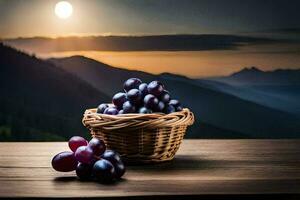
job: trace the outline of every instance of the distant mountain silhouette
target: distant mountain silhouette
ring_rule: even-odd
[[[113,67],[91,59],[80,56],[67,57],[69,58],[50,59],[50,61],[65,70],[72,73],[92,85],[100,91],[110,96],[112,96],[116,91],[120,90],[123,83],[127,78],[134,77],[138,77],[142,79],[146,82],[156,79],[161,80],[175,97],[182,101],[184,105],[192,109],[196,116],[197,121],[187,136],[197,138],[205,135],[205,137],[221,137],[222,133],[227,133],[228,138],[230,132],[237,137],[263,137],[261,138],[271,137],[275,138],[282,137],[299,137],[300,130],[299,117],[246,100],[237,97],[231,94],[221,91],[206,80],[202,82],[185,77],[166,73],[157,76],[143,72],[127,70]],[[205,128],[201,127],[201,123],[206,126]]]
[[[143,80],[148,82],[154,79],[155,77],[154,75],[139,71],[125,70],[120,68],[116,68],[111,66],[88,58],[81,56],[66,57],[68,58],[57,59],[53,58],[48,60],[62,69],[73,74],[78,77],[87,82],[95,88],[104,93],[110,96],[114,94],[118,91],[122,90],[122,86],[125,80],[132,77],[138,77]]]
[[[249,67],[251,68],[246,68],[229,76],[225,77],[219,77],[208,79],[203,79],[197,80],[202,83],[200,84],[205,83],[218,90],[226,93],[231,94],[240,98],[258,103],[266,106],[295,114],[300,116],[300,69],[290,70],[281,70],[269,71],[265,72],[255,67]]]
[[[224,83],[216,81],[206,80],[197,80],[201,84],[205,84],[209,87],[219,91],[233,95],[245,100],[251,101],[272,108],[276,109],[295,114],[300,116],[300,85],[275,85],[277,86],[270,85],[262,86],[258,85],[254,86],[243,86],[231,85]]]
[[[109,97],[92,87],[87,83],[67,72],[46,61],[41,60],[0,44],[0,140],[27,141],[44,140],[59,140],[66,139],[73,135],[86,135],[87,131],[81,124],[82,115],[85,109],[94,106],[103,101],[110,101]]]
[[[25,50],[29,52],[40,53],[66,51],[86,51],[90,50],[99,51],[190,51],[213,50],[219,50],[234,49],[242,45],[249,44],[267,44],[277,42],[287,42],[284,41],[266,38],[235,35],[209,34],[189,35],[181,35],[176,35],[129,36],[97,36],[75,37],[70,37],[48,38],[44,37],[24,38],[17,38],[4,40],[4,43],[19,49]]]
[[[232,85],[296,85],[296,84],[300,85],[300,69],[280,69],[272,71],[263,71],[255,67],[251,67],[249,68],[245,68],[238,72],[234,73],[233,74],[229,76],[221,77],[210,78],[210,80],[213,80]]]

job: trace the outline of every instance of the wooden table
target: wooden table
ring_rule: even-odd
[[[216,199],[249,199],[257,198],[262,199],[268,197],[280,197],[284,199],[300,199],[300,140],[185,140],[174,160],[170,162],[154,165],[130,166],[122,181],[111,185],[104,185],[93,182],[80,182],[75,176],[75,172],[63,173],[57,172],[52,169],[50,163],[53,156],[60,151],[68,150],[67,142],[51,143],[0,143],[0,198],[34,197],[39,198],[68,197],[77,198],[86,197],[107,199],[111,198],[146,199],[182,199],[183,195],[187,198]]]

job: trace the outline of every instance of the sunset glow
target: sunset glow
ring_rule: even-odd
[[[249,52],[243,49],[239,52],[233,51],[204,51],[182,52],[161,52],[157,51],[135,52],[87,51],[70,51],[39,54],[42,58],[59,57],[67,57],[77,55],[81,55],[113,66],[127,69],[143,71],[155,74],[167,72],[184,75],[192,78],[228,75],[232,73],[240,70],[245,67],[256,66],[263,70],[271,70],[275,68],[279,68],[286,65],[290,68],[299,68],[300,58],[294,55],[288,54],[260,54]]]
[[[176,0],[151,1],[143,0],[134,1],[128,0],[100,1],[93,0],[89,1],[70,0],[42,1],[29,0],[25,1],[10,0],[12,1],[0,1],[0,36],[5,44],[37,56],[44,58],[82,55],[113,66],[144,71],[156,74],[166,72],[184,75],[191,77],[203,77],[227,75],[249,66],[256,66],[264,70],[272,70],[280,68],[299,68],[300,58],[299,13],[297,9],[300,2],[295,1],[289,4],[283,1],[257,3],[256,1],[250,1],[246,4],[241,4],[234,1],[198,1],[188,0],[184,1]],[[177,39],[167,40],[166,35],[173,37],[177,35],[184,35]],[[205,35],[204,39],[195,41],[195,37],[199,35]],[[154,41],[154,36],[162,36]],[[252,9],[258,12],[247,12]],[[147,36],[150,38],[140,38]]]

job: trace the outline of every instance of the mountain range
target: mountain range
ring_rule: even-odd
[[[49,62],[41,60],[0,44],[0,91],[1,95],[0,100],[0,140],[11,141],[32,141],[61,140],[69,137],[77,133],[85,136],[87,132],[80,123],[82,114],[87,107],[92,107],[98,104],[99,101],[107,101],[111,98],[95,89],[85,82],[79,79],[73,75],[57,67]]]
[[[162,81],[174,96],[184,103],[188,107],[192,109],[198,119],[190,134],[191,137],[201,137],[202,132],[196,129],[203,123],[204,123],[240,135],[246,135],[249,137],[294,137],[298,135],[298,131],[300,126],[299,121],[299,117],[287,112],[267,106],[263,105],[241,98],[229,93],[221,91],[218,87],[212,85],[210,80],[196,80],[181,76],[167,73],[158,75],[154,75],[142,72],[122,69],[113,67],[82,56],[67,57],[69,58],[52,59],[48,60],[57,66],[73,74],[89,83],[94,87],[110,96],[120,89],[120,87],[125,80],[131,77],[138,77],[147,82],[156,79]],[[213,136],[217,137],[218,133]]]
[[[275,106],[271,106],[245,98],[252,95],[245,92],[240,95],[241,88],[231,84],[222,82],[222,77],[211,79],[191,79],[183,76],[165,73],[159,75],[155,75],[139,71],[134,71],[118,68],[81,56],[43,60],[28,55],[6,46],[0,44],[0,90],[1,94],[0,103],[0,139],[20,141],[29,140],[60,140],[65,139],[75,134],[87,136],[88,132],[81,124],[81,117],[86,108],[96,107],[100,103],[111,101],[111,96],[121,90],[124,81],[131,77],[137,77],[146,82],[157,79],[164,83],[174,98],[178,98],[185,106],[190,108],[195,113],[196,119],[195,125],[190,128],[186,137],[191,138],[296,138],[300,136],[300,117],[296,114]],[[298,92],[294,92],[294,100],[297,101]]]
[[[232,74],[230,76],[220,77],[215,77],[210,79],[210,80],[214,80],[232,85],[245,86],[252,86],[259,85],[257,86],[276,85],[300,85],[300,70],[298,69],[279,69],[271,71],[263,71],[259,69],[256,67],[246,67],[240,71]]]
[[[229,76],[221,77],[216,77],[208,79],[202,80],[202,79],[197,81],[201,83],[204,82],[214,88],[220,91],[234,95],[240,98],[254,102],[276,109],[295,114],[300,116],[300,69],[280,69],[272,71],[263,71],[255,67],[244,68],[244,69]]]

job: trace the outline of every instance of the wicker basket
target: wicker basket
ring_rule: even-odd
[[[108,149],[113,149],[120,153],[124,161],[137,163],[158,162],[172,160],[179,147],[186,132],[187,126],[192,125],[194,121],[194,115],[189,109],[185,108],[182,111],[169,114],[158,113],[148,114],[134,114],[112,115],[100,114],[96,113],[96,109],[89,109],[85,111],[82,122],[90,131],[93,137],[96,137],[104,140]]]

